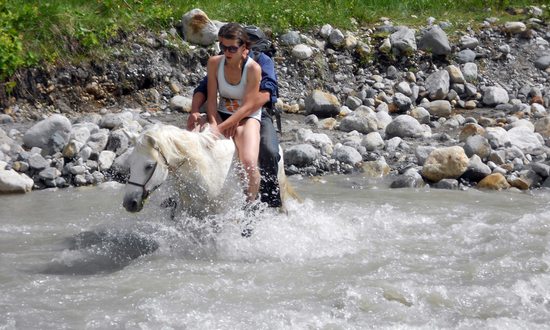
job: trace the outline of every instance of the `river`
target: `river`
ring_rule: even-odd
[[[208,219],[207,224],[183,217],[171,221],[166,210],[158,206],[163,194],[153,195],[141,214],[129,214],[122,207],[122,186],[117,184],[34,192],[23,195],[0,196],[0,329],[411,329],[482,329],[547,329],[550,323],[550,191],[521,192],[456,191],[429,189],[389,189],[384,181],[368,180],[358,176],[328,176],[320,179],[293,178],[294,185],[304,199],[303,204],[291,203],[288,215],[268,211],[256,217],[251,238],[242,238],[239,210]]]

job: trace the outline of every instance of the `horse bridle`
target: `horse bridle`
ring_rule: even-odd
[[[140,183],[128,180],[127,183],[128,184],[140,187],[142,189],[143,199],[147,198],[150,192],[147,191],[145,187],[151,179],[155,172],[158,164],[158,161],[156,161],[153,166],[151,173],[147,179],[144,183]],[[166,166],[169,167],[169,164],[166,158],[162,152],[161,152],[160,148],[156,147],[157,148],[154,148],[159,154],[162,158]],[[158,188],[160,184],[157,186],[150,190],[153,191]]]

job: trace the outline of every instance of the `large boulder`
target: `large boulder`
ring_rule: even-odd
[[[184,14],[182,18],[182,28],[185,40],[191,43],[206,46],[213,44],[217,39],[217,34],[219,29],[214,22],[209,19],[205,12],[199,9],[192,9],[192,10]]]
[[[64,115],[54,114],[54,115],[37,123],[28,130],[23,137],[23,142],[28,148],[36,147],[41,148],[44,155],[49,155],[63,150],[63,147],[68,143],[71,132],[71,123]]]

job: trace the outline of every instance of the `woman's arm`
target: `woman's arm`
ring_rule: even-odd
[[[217,71],[218,65],[221,59],[221,56],[213,56],[208,60],[207,67],[207,74],[208,78],[207,85],[207,93],[210,97],[207,98],[207,117],[208,121],[212,126],[216,127],[218,123],[217,105],[218,86],[217,75]]]

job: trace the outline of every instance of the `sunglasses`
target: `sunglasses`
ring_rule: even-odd
[[[223,52],[227,51],[231,53],[236,53],[241,46],[226,46],[220,43],[220,50]]]

